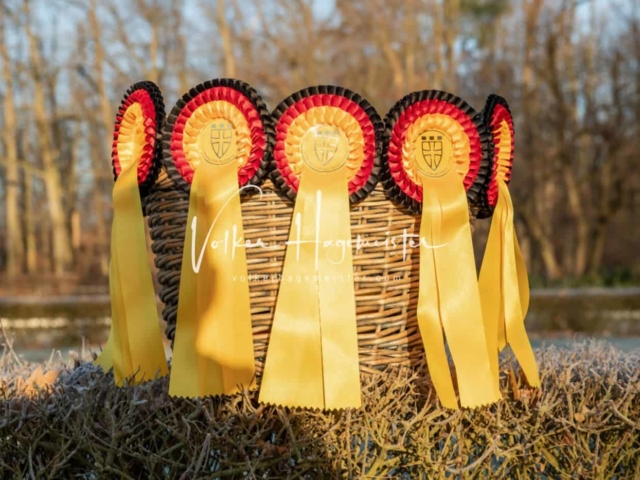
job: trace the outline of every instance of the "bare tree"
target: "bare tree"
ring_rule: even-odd
[[[4,83],[4,118],[3,141],[6,152],[4,160],[6,171],[5,189],[6,193],[7,257],[7,274],[13,278],[22,272],[24,261],[24,255],[23,232],[19,207],[20,196],[19,171],[17,144],[17,120],[14,100],[13,75],[5,37],[5,30],[7,11],[0,7],[0,59],[2,63],[2,76]]]

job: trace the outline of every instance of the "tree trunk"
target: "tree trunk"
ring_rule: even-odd
[[[532,236],[536,241],[539,247],[547,278],[552,281],[559,279],[562,275],[562,270],[557,260],[551,240],[544,230],[544,229],[536,216],[532,215],[523,214],[522,217],[526,225]]]
[[[33,185],[33,181],[34,173],[27,162],[31,155],[31,145],[28,139],[24,139],[24,146],[25,167],[24,172],[24,219],[26,242],[26,267],[29,275],[35,274],[38,270],[38,249],[36,220],[34,217],[33,196],[34,192]]]
[[[389,25],[386,21],[387,17],[384,11],[378,11],[372,25],[379,33],[376,37],[380,48],[386,58],[392,72],[394,92],[394,97],[401,98],[404,94],[405,74],[403,65],[398,53],[394,48],[392,39],[389,34],[391,30],[392,35],[393,33]]]
[[[26,241],[26,260],[27,272],[31,275],[36,273],[38,269],[37,235],[35,222],[33,214],[33,203],[32,199],[33,191],[33,178],[32,174],[25,172],[25,219]]]
[[[216,17],[222,43],[224,57],[225,75],[234,79],[236,75],[236,65],[231,36],[226,15],[226,7],[225,9],[226,0],[218,0],[218,4]]]
[[[92,31],[94,50],[93,54],[94,62],[95,81],[100,102],[101,112],[101,129],[103,133],[104,143],[107,148],[96,146],[94,151],[95,139],[91,138],[91,154],[94,183],[94,187],[91,193],[91,202],[93,207],[96,225],[96,232],[98,239],[98,255],[101,274],[107,277],[109,266],[109,240],[104,212],[107,208],[103,199],[104,184],[112,179],[109,167],[110,147],[113,139],[112,124],[115,119],[107,92],[103,66],[104,62],[104,53],[102,42],[100,24],[97,18],[97,2],[93,0],[89,12],[89,21]]]
[[[406,69],[406,85],[405,87],[407,91],[413,91],[417,88],[416,73],[416,53],[418,36],[417,15],[418,14],[414,0],[406,0],[405,26],[404,28],[407,38],[405,49],[404,61]]]
[[[69,233],[64,212],[63,190],[56,162],[57,153],[51,143],[45,101],[45,96],[42,77],[43,67],[36,39],[31,28],[28,7],[28,2],[26,2],[26,31],[29,42],[29,48],[34,88],[33,109],[37,127],[38,139],[43,166],[43,177],[46,187],[49,215],[52,227],[53,268],[56,276],[61,276],[72,267],[72,253]]]
[[[438,1],[430,2],[430,4],[432,11],[432,16],[434,19],[434,26],[432,42],[433,42],[432,52],[434,56],[435,70],[433,81],[434,89],[444,89],[444,64],[442,52],[442,43],[444,38],[443,17],[442,10]]]
[[[0,8],[0,56],[3,65],[2,74],[5,86],[4,97],[4,127],[3,132],[6,156],[6,183],[5,187],[6,195],[6,222],[8,231],[7,238],[7,276],[12,277],[19,275],[22,271],[24,263],[24,253],[23,234],[19,204],[20,200],[19,171],[17,148],[17,125],[14,101],[13,81],[9,56],[6,48],[4,26],[5,22],[4,11]]]
[[[517,157],[515,158],[516,166],[520,171],[528,169],[538,153],[536,146],[536,132],[533,122],[538,107],[535,100],[536,84],[533,67],[539,17],[541,6],[541,0],[524,0],[523,10],[525,15],[524,36],[524,46],[522,70],[521,99],[522,130],[516,134],[516,147]],[[559,266],[556,261],[552,246],[541,240],[541,229],[537,229],[538,237],[534,237],[535,244],[540,245],[540,251],[544,250],[546,260],[541,261],[546,277],[554,277],[558,275]],[[522,216],[528,215],[537,219],[539,202],[523,202],[521,208]],[[529,187],[532,197],[537,192],[541,197],[538,169],[534,169],[530,176]],[[533,228],[527,228],[527,234],[533,238]],[[529,239],[525,239],[525,243],[534,243]],[[541,223],[536,219],[537,224]]]
[[[96,237],[95,246],[100,264],[100,271],[103,276],[108,276],[110,250],[109,252],[110,236],[108,233],[106,216],[107,210],[101,188],[102,182],[97,182],[91,193],[91,208],[96,224]],[[101,160],[105,157],[102,155],[101,140],[102,137],[96,134],[89,135],[89,152],[93,167],[94,175],[98,175],[97,179],[103,178],[101,171],[108,170],[106,165],[102,165]]]
[[[582,204],[580,190],[573,170],[567,164],[563,169],[563,175],[570,211],[576,223],[575,240],[576,241],[573,268],[573,274],[577,277],[581,277],[585,275],[587,267],[589,242],[589,225],[586,208]]]
[[[148,79],[156,84],[160,84],[160,73],[158,64],[159,48],[159,26],[158,24],[159,12],[154,12],[151,19],[151,30],[152,34],[149,48],[150,54],[151,69],[148,75]]]
[[[443,3],[445,22],[444,38],[445,44],[445,51],[447,66],[447,83],[449,91],[455,91],[457,80],[457,63],[455,55],[455,45],[458,35],[460,7],[460,0],[448,0]]]

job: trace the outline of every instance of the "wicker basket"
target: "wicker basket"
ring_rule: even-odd
[[[422,361],[424,353],[416,318],[418,291],[418,249],[408,248],[404,259],[402,246],[375,245],[371,244],[355,251],[353,257],[361,372],[375,373],[389,365],[411,365]],[[277,195],[269,180],[263,187],[263,198],[254,197],[244,198],[242,204],[245,238],[254,242],[259,239],[275,248],[247,248],[248,271],[251,278],[250,284],[251,306],[257,373],[261,374],[268,343],[277,295],[278,281],[272,277],[281,273],[293,210],[293,204]],[[160,298],[164,304],[163,317],[167,324],[166,335],[172,342],[175,330],[182,255],[189,201],[186,193],[172,182],[162,170],[146,201],[146,212],[149,218],[156,264],[159,270]],[[365,201],[351,210],[352,237],[361,236],[381,243],[387,238],[401,238],[405,229],[408,234],[418,234],[420,226],[419,216],[407,214],[387,199],[380,184]]]

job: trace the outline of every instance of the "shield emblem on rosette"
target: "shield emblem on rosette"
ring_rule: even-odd
[[[229,150],[233,137],[233,133],[231,124],[224,122],[212,124],[210,128],[210,134],[211,146],[214,154],[217,158],[219,160],[223,158]]]
[[[314,150],[318,161],[324,166],[328,165],[334,157],[338,149],[339,137],[338,131],[334,129],[320,129],[315,135]]]
[[[422,137],[422,156],[428,166],[434,171],[436,171],[440,165],[443,154],[443,147],[442,136],[435,136],[431,135]]]

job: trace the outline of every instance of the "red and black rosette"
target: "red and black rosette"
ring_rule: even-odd
[[[423,174],[434,177],[445,174],[452,168],[458,172],[466,190],[468,202],[472,206],[478,206],[492,161],[492,148],[491,137],[486,128],[481,114],[476,112],[467,102],[450,93],[434,90],[426,90],[409,94],[395,104],[386,116],[386,128],[383,151],[383,159],[381,180],[389,196],[412,212],[420,214],[423,194],[419,176]]]
[[[138,182],[142,192],[146,192],[155,181],[159,173],[162,150],[161,136],[165,118],[165,110],[163,98],[160,90],[154,82],[144,81],[132,85],[127,91],[116,115],[112,147],[112,163],[114,179],[118,178],[123,168],[137,161]]]
[[[238,165],[238,179],[239,187],[250,185],[259,186],[268,175],[268,167],[274,141],[274,134],[270,115],[260,95],[247,83],[233,79],[214,79],[198,85],[183,95],[173,108],[165,126],[163,138],[164,149],[163,160],[169,177],[188,193],[199,161],[207,161],[215,164],[228,161],[226,157],[233,156]]]
[[[510,181],[512,172],[515,146],[515,135],[513,118],[507,102],[503,97],[493,94],[488,97],[482,113],[486,127],[492,138],[493,156],[492,169],[486,180],[485,187],[482,192],[478,218],[487,218],[492,215],[498,200],[498,179],[502,179],[508,185]]]
[[[289,96],[280,103],[272,114],[276,133],[276,140],[271,168],[271,178],[277,189],[291,201],[295,201],[300,182],[300,175],[304,164],[321,172],[344,154],[346,163],[350,204],[354,204],[363,200],[374,188],[378,181],[381,169],[381,158],[384,123],[372,105],[359,95],[345,88],[334,86],[315,86],[304,89]],[[319,128],[319,134],[304,135]],[[313,145],[308,141],[313,136]]]

